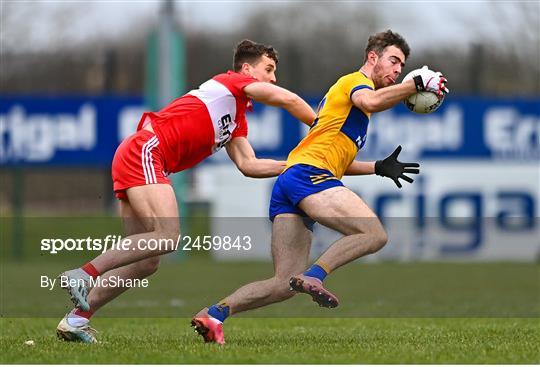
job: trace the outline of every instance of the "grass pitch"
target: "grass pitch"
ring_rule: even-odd
[[[338,294],[342,303],[338,308],[330,310],[317,307],[306,295],[300,295],[285,302],[229,319],[225,324],[226,346],[204,344],[189,325],[189,317],[201,308],[218,300],[246,282],[272,276],[272,265],[268,263],[247,262],[237,263],[215,263],[208,260],[193,259],[179,262],[165,262],[160,270],[151,278],[149,288],[131,290],[101,310],[92,321],[92,326],[99,330],[97,346],[62,342],[56,338],[55,329],[61,317],[71,307],[66,293],[58,288],[51,291],[39,287],[39,278],[43,273],[52,276],[74,264],[49,261],[1,262],[0,333],[0,363],[103,364],[143,363],[208,364],[282,363],[291,364],[443,363],[540,364],[540,333],[539,266],[535,264],[408,264],[387,263],[375,264],[351,264],[335,272],[328,279],[327,286]],[[35,346],[25,346],[25,340],[35,340]]]
[[[355,319],[346,318],[326,319],[255,319],[241,318],[228,320],[225,326],[226,346],[207,344],[188,327],[190,319],[115,319],[97,318],[92,324],[101,331],[100,336],[101,343],[97,345],[85,345],[61,342],[53,335],[58,319],[1,319],[1,363],[93,363],[151,363],[204,364],[283,363],[291,364],[368,363],[502,363],[506,364],[521,363],[534,364],[540,362],[540,326],[537,319]],[[24,340],[35,340],[35,346],[24,346]]]

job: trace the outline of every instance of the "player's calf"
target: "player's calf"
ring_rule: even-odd
[[[273,301],[277,302],[281,302],[293,297],[295,293],[291,291],[290,279],[295,275],[291,275],[285,278],[274,278],[278,284],[275,288],[273,295]]]

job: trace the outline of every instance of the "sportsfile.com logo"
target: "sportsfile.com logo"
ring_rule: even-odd
[[[248,251],[252,249],[252,239],[250,235],[226,236],[196,236],[180,235],[176,238],[142,238],[135,241],[129,238],[124,238],[119,235],[108,235],[104,238],[68,238],[64,239],[54,238],[45,238],[41,240],[41,251],[51,254],[56,254],[63,251],[97,251],[103,253],[109,250],[132,251],[140,250],[161,251],[174,251],[178,250],[187,251]]]

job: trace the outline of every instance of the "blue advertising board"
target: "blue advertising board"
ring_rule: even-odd
[[[531,161],[540,159],[540,99],[504,99],[469,97],[453,97],[447,99],[437,111],[428,115],[419,115],[408,111],[402,103],[390,110],[374,114],[369,126],[367,143],[359,154],[359,159],[375,159],[387,154],[400,144],[404,147],[403,155],[407,158],[424,159],[491,159]],[[25,165],[41,165],[64,166],[76,165],[109,166],[116,148],[121,140],[133,132],[141,114],[144,110],[142,97],[129,97],[109,96],[87,97],[3,96],[0,100],[0,162],[2,166]],[[308,127],[297,121],[286,112],[276,108],[255,104],[253,113],[248,115],[249,127],[248,137],[259,157],[285,158],[307,132]],[[318,98],[307,98],[308,102],[316,107]],[[209,161],[215,162],[221,159],[219,155]]]
[[[423,159],[490,159],[527,161],[540,159],[540,99],[491,99],[476,97],[460,98],[448,98],[436,112],[426,115],[420,115],[409,112],[404,105],[400,104],[393,109],[373,115],[365,155],[379,156],[390,151],[400,143],[410,156]]]
[[[3,96],[0,100],[0,164],[5,165],[58,165],[63,166],[78,165],[109,166],[119,141],[119,130],[123,116],[129,113],[130,108],[140,109],[143,102],[142,97],[47,97],[25,96],[9,97]]]

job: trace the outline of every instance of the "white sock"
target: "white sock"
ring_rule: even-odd
[[[86,318],[75,314],[74,313],[70,313],[67,318],[67,322],[70,326],[75,327],[80,327],[86,325],[89,321],[90,320]]]
[[[220,324],[224,323],[218,319],[215,318],[210,315],[209,314],[209,319],[210,319]]]

